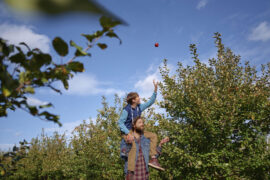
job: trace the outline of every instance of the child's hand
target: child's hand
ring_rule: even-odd
[[[156,83],[155,80],[153,80],[154,88],[155,88],[154,91],[157,92],[158,86],[158,80]]]
[[[133,135],[132,134],[128,134],[127,137],[127,141],[128,143],[132,143],[134,139]]]

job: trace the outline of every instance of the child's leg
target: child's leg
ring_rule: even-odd
[[[129,152],[128,153],[128,171],[133,171],[134,173],[135,168],[136,152],[136,145],[134,141],[132,142],[132,146]],[[122,139],[123,137],[125,141],[127,144],[127,135],[122,135]]]
[[[157,146],[157,143],[158,139],[156,134],[151,132],[145,131],[144,130],[144,135],[145,137],[150,139],[150,156],[153,157],[151,156],[156,156],[158,154],[156,150]]]
[[[136,153],[136,145],[134,140],[132,143],[132,146],[130,152],[129,150],[128,159],[128,169],[129,171],[133,171],[134,173],[135,167]]]

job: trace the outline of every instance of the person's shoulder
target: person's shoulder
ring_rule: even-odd
[[[128,109],[125,107],[124,107],[121,112],[122,117],[124,114],[124,116],[129,113]]]
[[[130,105],[128,104],[122,109],[127,111],[128,110]]]

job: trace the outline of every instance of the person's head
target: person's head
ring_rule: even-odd
[[[140,134],[143,133],[144,127],[144,121],[142,117],[140,116],[139,116],[135,118],[132,123],[132,131],[135,131]]]
[[[136,104],[136,105],[140,104],[140,98],[138,94],[139,93],[134,92],[130,92],[127,96],[126,100],[127,98],[127,103],[131,105]]]

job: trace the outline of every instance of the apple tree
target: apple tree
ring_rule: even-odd
[[[233,53],[231,49],[224,47],[219,33],[215,33],[215,43],[217,47],[217,57],[208,60],[208,65],[201,62],[195,45],[190,45],[190,50],[194,61],[194,65],[184,67],[180,61],[178,64],[176,73],[171,73],[166,60],[160,70],[162,76],[161,91],[163,99],[160,103],[161,107],[166,109],[168,117],[161,114],[156,114],[156,119],[159,123],[159,131],[168,134],[171,139],[171,144],[166,148],[162,157],[164,163],[168,170],[163,176],[172,179],[270,179],[270,153],[266,138],[270,131],[270,63],[261,66],[259,71],[247,61],[242,65],[240,56]]]

